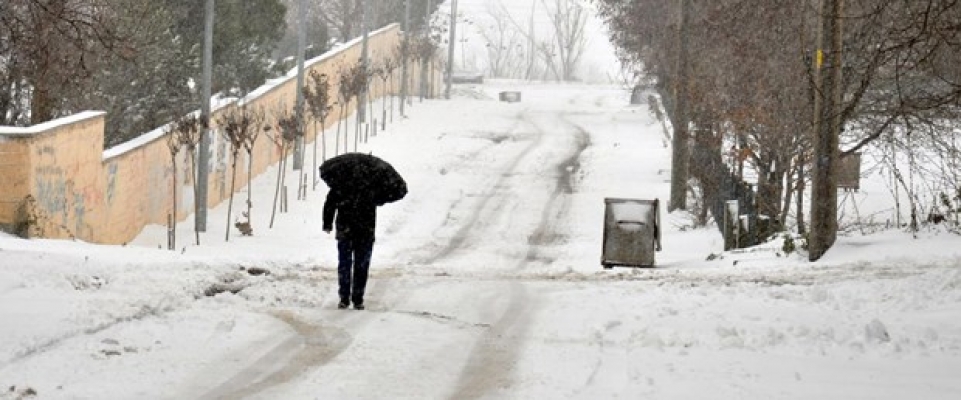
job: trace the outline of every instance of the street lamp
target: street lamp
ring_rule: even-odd
[[[450,22],[451,23],[448,53],[447,74],[447,82],[445,94],[445,98],[449,100],[451,99],[451,95],[453,67],[455,54],[456,32],[457,8],[457,0],[452,0]]]

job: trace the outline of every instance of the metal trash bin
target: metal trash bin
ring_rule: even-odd
[[[741,224],[741,217],[739,211],[739,200],[730,200],[725,202],[723,228],[724,226],[724,250],[726,251],[740,248]]]
[[[605,198],[605,219],[603,235],[603,246],[601,263],[606,270],[616,266],[643,267],[651,267],[655,265],[655,252],[661,250],[660,211],[658,199],[648,200],[611,198]]]
[[[499,93],[499,100],[503,102],[513,103],[521,101],[521,93],[518,91],[504,91]]]

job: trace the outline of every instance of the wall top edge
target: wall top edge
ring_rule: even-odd
[[[27,127],[0,126],[0,135],[16,137],[24,137],[38,135],[55,129],[56,128],[73,124],[89,119],[98,118],[103,116],[107,113],[103,111],[84,111],[79,113]]]
[[[280,86],[292,80],[296,80],[298,69],[296,66],[289,70],[286,74],[280,77],[272,79],[260,87],[250,92],[243,99],[235,99],[235,102],[240,106],[258,99],[268,93]],[[361,43],[364,38],[361,36],[344,43],[339,44],[326,52],[315,57],[304,61],[304,66],[305,70],[336,57],[341,53]],[[391,30],[399,27],[399,23],[393,23],[379,29],[369,32],[368,36],[372,37],[381,35]]]
[[[107,112],[101,111],[84,111],[79,113],[28,127],[22,127],[0,126],[0,136],[13,137],[28,137],[44,133],[59,127],[73,124],[85,120],[104,116]],[[232,104],[242,105],[255,100],[289,81],[296,79],[297,68],[295,67],[283,76],[269,81],[264,85],[250,93],[242,99],[232,98],[212,98],[212,113]],[[164,136],[165,130],[169,124],[164,125],[131,140],[105,150],[102,156],[104,161],[120,156],[156,140]],[[357,37],[351,40],[341,44],[318,56],[305,61],[305,69],[335,57],[344,51],[361,43],[363,37]],[[378,36],[397,28],[400,24],[394,23],[368,33],[371,36]]]

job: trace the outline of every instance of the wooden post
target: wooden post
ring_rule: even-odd
[[[677,67],[674,85],[675,108],[674,129],[672,144],[672,164],[670,200],[668,206],[668,211],[679,209],[686,210],[686,195],[689,157],[688,144],[689,137],[688,126],[688,82],[689,76],[688,72],[689,28],[690,0],[680,0],[680,18],[678,32],[678,48]]]
[[[843,0],[821,0],[821,23],[819,29],[819,45],[814,62],[816,71],[815,122],[816,135],[815,140],[815,157],[813,169],[811,220],[809,243],[809,261],[816,261],[835,243],[837,232],[837,163],[839,156],[839,149],[841,84],[841,46],[842,38],[841,13]]]

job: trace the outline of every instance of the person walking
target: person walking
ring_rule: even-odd
[[[323,207],[323,231],[329,234],[335,225],[338,254],[338,292],[340,300],[337,308],[344,309],[349,307],[352,301],[355,310],[365,310],[364,297],[375,237],[376,212],[377,204],[361,196],[347,194],[340,190],[333,189],[329,191]]]
[[[401,175],[387,162],[373,155],[353,152],[342,154],[326,161],[320,167],[320,176],[330,188],[323,209],[323,230],[329,234],[335,226],[338,252],[338,293],[340,297],[339,308],[348,308],[353,301],[354,309],[364,310],[364,297],[373,247],[377,207],[403,199],[407,193],[406,183]]]

